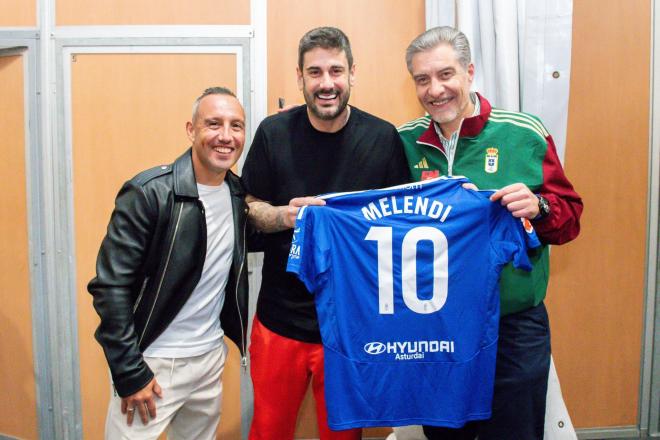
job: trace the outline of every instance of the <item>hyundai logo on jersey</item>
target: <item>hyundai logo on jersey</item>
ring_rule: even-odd
[[[370,342],[364,345],[364,351],[369,354],[374,355],[380,354],[384,352],[386,348],[384,343],[378,342]]]
[[[420,359],[424,358],[424,353],[434,353],[441,352],[451,353],[455,352],[455,344],[453,340],[422,340],[418,341],[389,341],[385,343],[376,341],[365,344],[364,351],[371,355],[377,355],[385,353],[395,354],[395,360]],[[412,357],[413,354],[417,356]]]

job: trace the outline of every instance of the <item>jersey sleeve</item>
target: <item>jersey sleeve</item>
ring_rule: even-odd
[[[273,172],[270,166],[270,162],[268,152],[268,145],[262,122],[258,127],[249,151],[242,169],[241,179],[246,191],[253,196],[265,201],[271,201],[274,197],[273,190],[276,186],[273,180]]]
[[[528,256],[528,251],[538,248],[541,244],[530,221],[526,219],[514,218],[507,209],[498,203],[492,203],[490,213],[491,243],[493,253],[496,257],[496,263],[503,265],[511,261],[516,268],[523,269],[528,271],[532,271],[532,264]]]
[[[314,294],[319,290],[323,283],[323,275],[327,272],[329,260],[321,237],[315,231],[316,224],[319,220],[315,214],[316,208],[304,207],[300,209],[294,228],[291,247],[289,253],[287,267],[287,271],[295,274],[305,285],[308,291]]]

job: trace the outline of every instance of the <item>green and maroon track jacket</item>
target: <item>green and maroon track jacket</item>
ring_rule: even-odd
[[[562,244],[575,238],[579,232],[579,220],[583,207],[581,199],[565,176],[552,139],[538,118],[524,113],[507,111],[491,107],[487,100],[478,95],[481,107],[479,115],[464,119],[461,127],[453,163],[449,163],[442,144],[428,115],[402,125],[398,129],[403,142],[411,174],[414,180],[422,180],[442,175],[466,176],[481,189],[498,189],[510,184],[521,182],[528,186],[534,193],[542,195],[548,200],[551,207],[551,215],[541,220],[532,221],[536,232],[545,245],[531,257],[534,266],[532,272],[526,272],[507,265],[502,273],[500,284],[501,314],[506,315],[538,305],[545,298],[549,274],[549,255],[548,244]]]

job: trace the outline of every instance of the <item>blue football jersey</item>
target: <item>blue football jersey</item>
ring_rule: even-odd
[[[500,204],[489,201],[489,192],[462,189],[465,178],[438,178],[385,189],[326,195],[326,206],[307,206],[300,210],[294,231],[287,270],[296,274],[315,297],[325,356],[325,390],[329,425],[332,429],[419,424],[458,427],[468,421],[490,418],[499,314],[498,278],[502,267],[511,260],[519,268],[532,269],[526,251],[539,244],[533,231],[529,231]]]

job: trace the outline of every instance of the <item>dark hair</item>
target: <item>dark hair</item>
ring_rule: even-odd
[[[318,47],[326,49],[338,49],[344,52],[347,58],[349,69],[353,64],[353,59],[349,39],[340,29],[333,27],[320,27],[308,31],[301,39],[299,43],[298,54],[298,66],[301,71],[303,70],[303,62],[304,54],[309,51]]]
[[[203,93],[194,101],[192,109],[192,121],[195,121],[200,101],[207,96],[212,95],[226,95],[236,97],[236,95],[229,89],[225,87],[215,86],[217,87],[212,87],[205,89]]]

